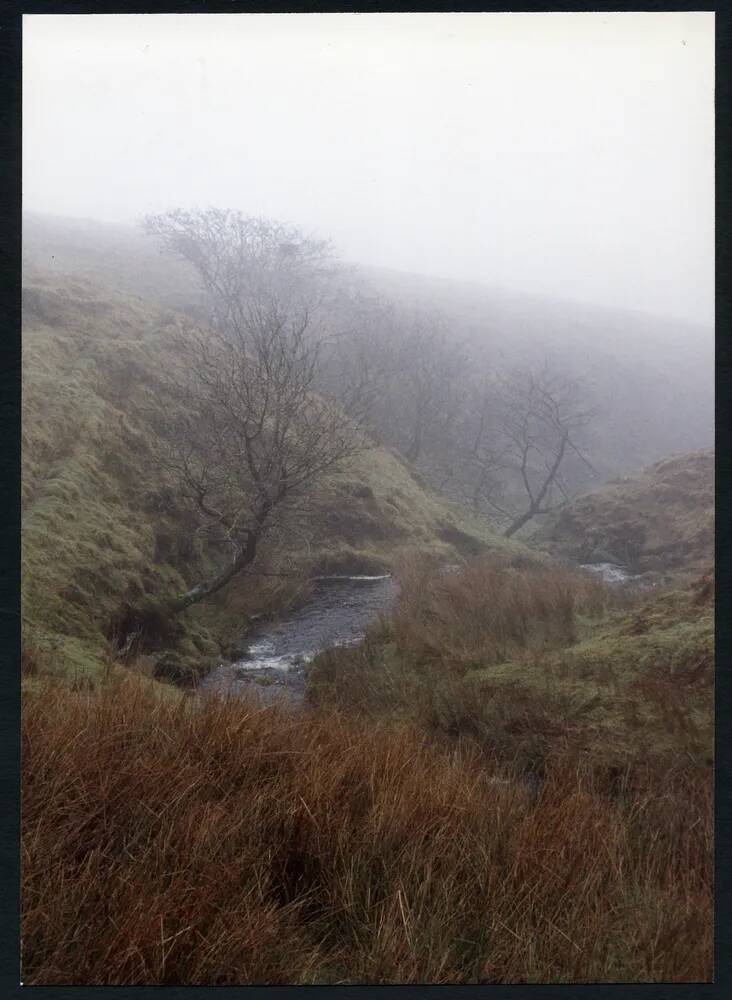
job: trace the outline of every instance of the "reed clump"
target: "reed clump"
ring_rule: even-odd
[[[535,560],[518,563],[509,557],[495,554],[474,560],[458,572],[441,572],[418,558],[403,563],[399,572],[400,596],[390,620],[391,636],[400,652],[412,662],[426,665],[438,663],[445,668],[460,673],[473,668],[504,661],[519,652],[569,644],[576,638],[577,613],[597,613],[620,600],[619,594],[588,575]]]
[[[712,784],[698,763],[668,756],[635,758],[604,774],[560,734],[546,757],[542,783],[532,794],[513,763],[467,740],[447,747],[413,723],[329,711],[299,714],[235,699],[163,698],[139,677],[116,672],[97,692],[78,691],[41,677],[26,693],[23,721],[22,897],[23,979],[26,984],[466,983],[575,981],[705,981],[712,976]]]

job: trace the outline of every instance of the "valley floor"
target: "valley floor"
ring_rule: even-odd
[[[23,762],[23,979],[30,984],[113,984],[643,982],[708,982],[713,975],[712,577],[678,591],[627,597],[588,578],[550,567],[518,566],[493,558],[435,578],[419,564],[406,569],[395,610],[359,645],[320,655],[311,668],[307,713],[236,699],[188,697],[112,664],[102,682],[70,684],[48,675],[52,665],[28,649],[24,665]]]

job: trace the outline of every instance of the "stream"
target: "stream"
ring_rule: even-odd
[[[267,624],[252,633],[246,658],[232,663],[223,664],[209,673],[201,683],[201,692],[232,694],[255,690],[262,704],[268,704],[275,700],[300,704],[304,696],[306,664],[319,652],[329,647],[353,644],[362,639],[366,628],[382,612],[389,608],[396,594],[396,584],[390,575],[380,576],[334,576],[317,578],[314,582],[314,592],[307,604],[279,622]]]
[[[378,576],[333,576],[316,578],[313,595],[306,605],[278,622],[264,624],[250,635],[247,656],[237,661],[220,665],[208,674],[201,683],[200,692],[211,694],[235,694],[253,691],[264,706],[275,701],[301,705],[304,697],[307,664],[319,652],[329,647],[353,644],[363,638],[367,626],[391,606],[397,591],[396,583],[390,575]],[[626,568],[612,563],[582,564],[581,569],[597,574],[605,582],[612,585],[621,585],[636,579]]]
[[[600,577],[603,582],[613,585],[618,585],[623,584],[637,580],[640,576],[630,573],[626,567],[614,563],[604,562],[603,563],[587,564],[578,565],[580,569],[590,572]]]

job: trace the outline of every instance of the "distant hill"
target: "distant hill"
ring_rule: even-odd
[[[455,338],[472,347],[480,343],[497,365],[551,361],[552,365],[586,381],[600,412],[594,424],[584,432],[584,447],[597,473],[587,475],[587,484],[599,485],[608,478],[649,464],[669,454],[711,447],[714,439],[714,329],[647,314],[521,294],[500,289],[365,267],[361,271],[389,296],[441,309],[451,323]]]
[[[625,564],[640,572],[681,570],[703,572],[712,565],[714,557],[714,451],[707,450],[671,457],[657,463],[639,473],[611,482],[598,491],[577,498],[553,515],[529,538],[529,542],[558,555],[582,562],[605,561]]]
[[[669,454],[702,449],[713,445],[714,411],[714,347],[713,330],[645,314],[589,306],[574,302],[545,299],[478,285],[398,272],[376,267],[358,267],[354,277],[397,302],[442,310],[456,342],[486,353],[498,366],[550,358],[552,364],[586,380],[601,414],[582,441],[595,471],[583,470],[586,486],[598,485],[609,478],[645,466]],[[153,241],[132,227],[28,213],[24,219],[23,248],[26,277],[38,268],[58,276],[72,274],[103,282],[120,293],[139,297],[157,305],[200,315],[205,308],[205,298],[190,267],[161,254]]]

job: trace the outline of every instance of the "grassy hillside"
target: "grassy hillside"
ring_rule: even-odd
[[[638,473],[612,482],[597,491],[577,498],[565,506],[530,537],[530,542],[551,552],[583,562],[606,561],[626,564],[639,572],[685,570],[700,571],[712,564],[714,553],[714,451],[709,450],[670,457]]]
[[[714,339],[712,330],[653,316],[531,296],[489,287],[363,266],[356,273],[375,291],[400,303],[441,310],[448,319],[454,340],[467,346],[481,345],[496,364],[541,363],[548,357],[562,370],[586,381],[601,412],[582,442],[598,473],[596,482],[640,467],[675,451],[689,451],[711,446],[714,434]],[[155,242],[132,227],[29,213],[24,219],[24,266],[39,266],[60,275],[82,275],[153,303],[197,314],[204,299],[190,267],[159,252]]]
[[[181,310],[200,307],[205,298],[191,268],[183,262],[162,254],[153,240],[145,236],[140,229],[86,220],[26,213],[23,220],[23,267],[26,272],[34,269],[60,277],[80,277],[93,283],[114,288],[118,294],[140,297],[157,305]]]
[[[713,803],[714,713],[713,454],[707,451],[673,458],[577,501],[534,534],[538,545],[574,559],[610,558],[670,574],[674,589],[613,588],[471,523],[428,490],[407,464],[385,448],[369,449],[319,486],[306,520],[271,542],[258,567],[271,575],[246,577],[159,628],[145,656],[120,668],[112,650],[129,609],[180,590],[210,570],[218,554],[202,543],[156,463],[157,376],[169,362],[183,322],[176,311],[86,278],[27,266],[25,275],[23,385],[23,980],[30,984],[189,985],[408,983],[701,982],[713,979]],[[276,614],[304,597],[311,574],[388,569],[400,575],[400,597],[360,644],[322,652],[309,666],[306,713],[240,698],[184,697],[169,686],[150,683],[143,660],[174,662],[187,670],[216,661],[253,614]]]
[[[91,280],[49,275],[31,267],[26,273],[24,295],[23,414],[23,610],[29,635],[80,670],[97,669],[108,639],[125,606],[180,591],[209,569],[216,555],[197,542],[192,526],[173,501],[161,502],[163,483],[155,463],[154,420],[160,405],[156,395],[156,372],[166,366],[180,322],[177,315],[138,298],[115,294]],[[372,449],[321,485],[306,525],[265,553],[268,570],[282,568],[294,573],[378,571],[389,568],[412,546],[452,562],[482,548],[506,545],[478,524],[469,524],[442,501],[426,492],[405,464],[386,449]],[[216,656],[253,613],[269,613],[296,598],[303,584],[295,578],[249,578],[230,587],[213,605],[191,609],[159,642],[161,648],[173,645],[189,663]]]

